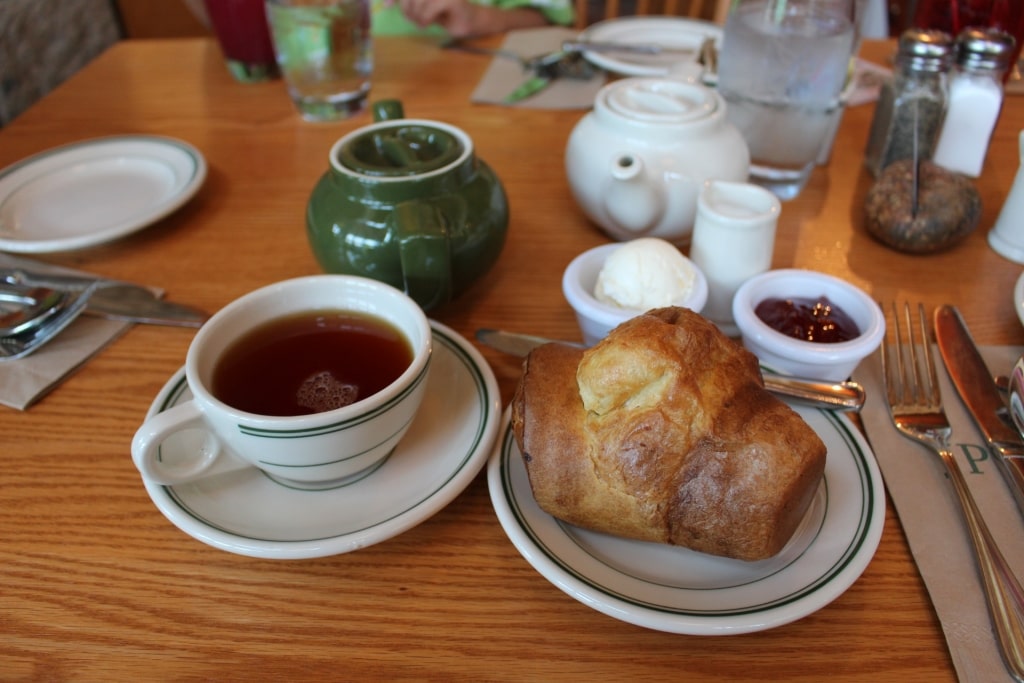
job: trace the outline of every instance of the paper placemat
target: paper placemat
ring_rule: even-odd
[[[557,79],[536,95],[512,104],[504,103],[504,99],[529,77],[514,60],[499,56],[493,58],[488,69],[470,97],[472,102],[538,109],[589,109],[593,104],[597,93],[607,80],[607,74],[600,70],[590,80]],[[576,39],[579,31],[562,27],[546,27],[538,29],[511,31],[506,36],[501,48],[528,58],[558,50],[564,41]],[[466,54],[467,59],[480,57]]]
[[[25,410],[52,390],[93,356],[132,327],[133,323],[81,315],[55,338],[24,358],[0,362],[0,403],[19,410]],[[47,264],[29,259],[0,253],[0,268],[21,268],[36,273],[60,274],[96,278],[101,276],[77,270]],[[163,289],[149,288],[159,296],[163,296]]]
[[[992,681],[1011,680],[999,654],[966,527],[960,515],[956,495],[936,454],[901,435],[891,422],[881,379],[880,353],[876,353],[864,361],[853,375],[867,390],[867,401],[860,416],[913,554],[943,628],[957,673],[961,681]],[[953,430],[952,449],[985,520],[1010,566],[1016,568],[1018,581],[1024,577],[1024,518],[984,441],[950,381],[936,347],[934,354],[939,370],[943,404]],[[992,374],[1008,374],[1024,347],[983,347],[981,351]]]

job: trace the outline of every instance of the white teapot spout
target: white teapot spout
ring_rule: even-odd
[[[665,211],[665,200],[659,184],[650,182],[646,176],[644,163],[640,158],[631,154],[623,154],[614,160],[610,173],[610,180],[604,194],[605,213],[622,230],[634,237],[642,236],[656,227],[663,218]]]

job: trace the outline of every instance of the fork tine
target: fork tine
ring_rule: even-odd
[[[882,343],[881,356],[883,376],[890,405],[900,405],[936,406],[942,404],[936,369],[931,348],[931,335],[924,305],[918,302],[916,320],[912,306],[908,301],[901,306],[892,301],[889,306],[891,321],[892,347]]]
[[[930,317],[926,316],[924,306],[918,303],[919,311],[919,316],[925,364],[925,368],[927,373],[928,387],[929,394],[928,399],[930,405],[937,406],[941,406],[942,401],[940,388],[935,364],[933,359],[933,355],[931,339],[931,322]]]
[[[888,338],[885,338],[881,345],[881,362],[883,385],[885,388],[888,402],[890,406],[897,402],[895,387],[895,378],[890,376],[892,372],[893,359],[889,350]],[[887,329],[896,330],[893,326],[887,324]],[[883,311],[886,311],[886,307],[880,304]],[[896,306],[893,302],[892,307]]]
[[[899,308],[893,302],[893,318],[895,322],[895,329],[897,364],[897,370],[899,378],[899,401],[905,404],[912,400],[913,389],[910,382],[907,365],[908,360],[907,353],[909,348],[909,371],[912,372],[916,362],[913,347],[912,327],[909,326],[909,313],[906,302],[903,307],[903,313],[908,324],[905,328],[901,325]],[[905,331],[909,339],[905,342],[903,336]]]
[[[922,375],[921,360],[918,355],[919,348],[927,361],[931,356],[927,351],[927,340],[928,336],[924,326],[923,305],[919,303],[918,308],[919,328],[916,332],[910,302],[904,302],[904,313],[907,330],[910,368],[913,373],[913,402],[917,404],[923,403],[930,398],[925,396],[925,386]]]
[[[901,323],[900,312],[895,301],[891,302],[889,306],[892,324],[887,326],[892,330],[893,344],[892,349],[888,349],[888,344],[882,343],[882,367],[890,405],[905,404],[909,402],[911,389],[907,369],[907,361],[906,352],[908,345],[904,339],[905,329]]]
[[[941,397],[931,344],[931,335],[928,318],[923,303],[917,303],[917,319],[915,323],[912,309],[910,303],[904,303],[905,322],[908,330],[910,363],[913,374],[913,402],[919,405],[936,406],[941,405]]]

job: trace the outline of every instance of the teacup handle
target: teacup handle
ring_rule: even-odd
[[[145,479],[164,485],[180,484],[200,478],[211,468],[222,452],[221,443],[205,423],[202,412],[195,401],[191,400],[173,407],[146,420],[137,431],[132,441],[132,454],[135,464]],[[201,429],[206,435],[203,445],[198,451],[198,457],[183,466],[170,469],[160,460],[161,447],[164,441],[174,434],[187,429]]]
[[[398,239],[401,266],[405,291],[426,311],[451,301],[453,296],[452,265],[450,242],[450,217],[462,214],[461,198],[456,195],[449,195],[443,205],[441,201],[409,201],[398,204],[391,216],[394,232]]]

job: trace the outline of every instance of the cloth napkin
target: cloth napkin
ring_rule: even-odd
[[[860,416],[914,557],[942,626],[960,681],[990,681],[1011,680],[998,649],[965,524],[960,515],[954,491],[936,454],[901,435],[892,424],[882,385],[880,356],[877,352],[860,364],[854,376],[867,390],[867,400]],[[1024,582],[1024,518],[986,445],[945,371],[936,347],[934,355],[938,366],[944,408],[951,424],[953,451],[985,520],[1010,566],[1016,569],[1018,580]],[[992,374],[1008,374],[1024,347],[988,347],[980,349]],[[879,622],[884,624],[885,614],[879,614]]]
[[[597,93],[607,80],[607,74],[599,69],[589,80],[561,78],[554,81],[539,93],[513,104],[507,104],[502,100],[529,77],[518,63],[506,57],[496,56],[471,96],[471,102],[540,109],[589,109],[593,104]],[[534,29],[511,31],[506,36],[501,48],[528,58],[558,50],[564,41],[578,38],[578,30],[553,26]],[[474,58],[471,54],[466,58]]]
[[[0,403],[19,410],[25,410],[52,390],[98,352],[127,331],[134,323],[81,315],[55,338],[27,356],[16,360],[0,361]],[[0,253],[0,268],[18,268],[37,273],[72,275],[95,278],[102,277],[93,274]],[[150,288],[158,297],[163,295],[163,289]]]

